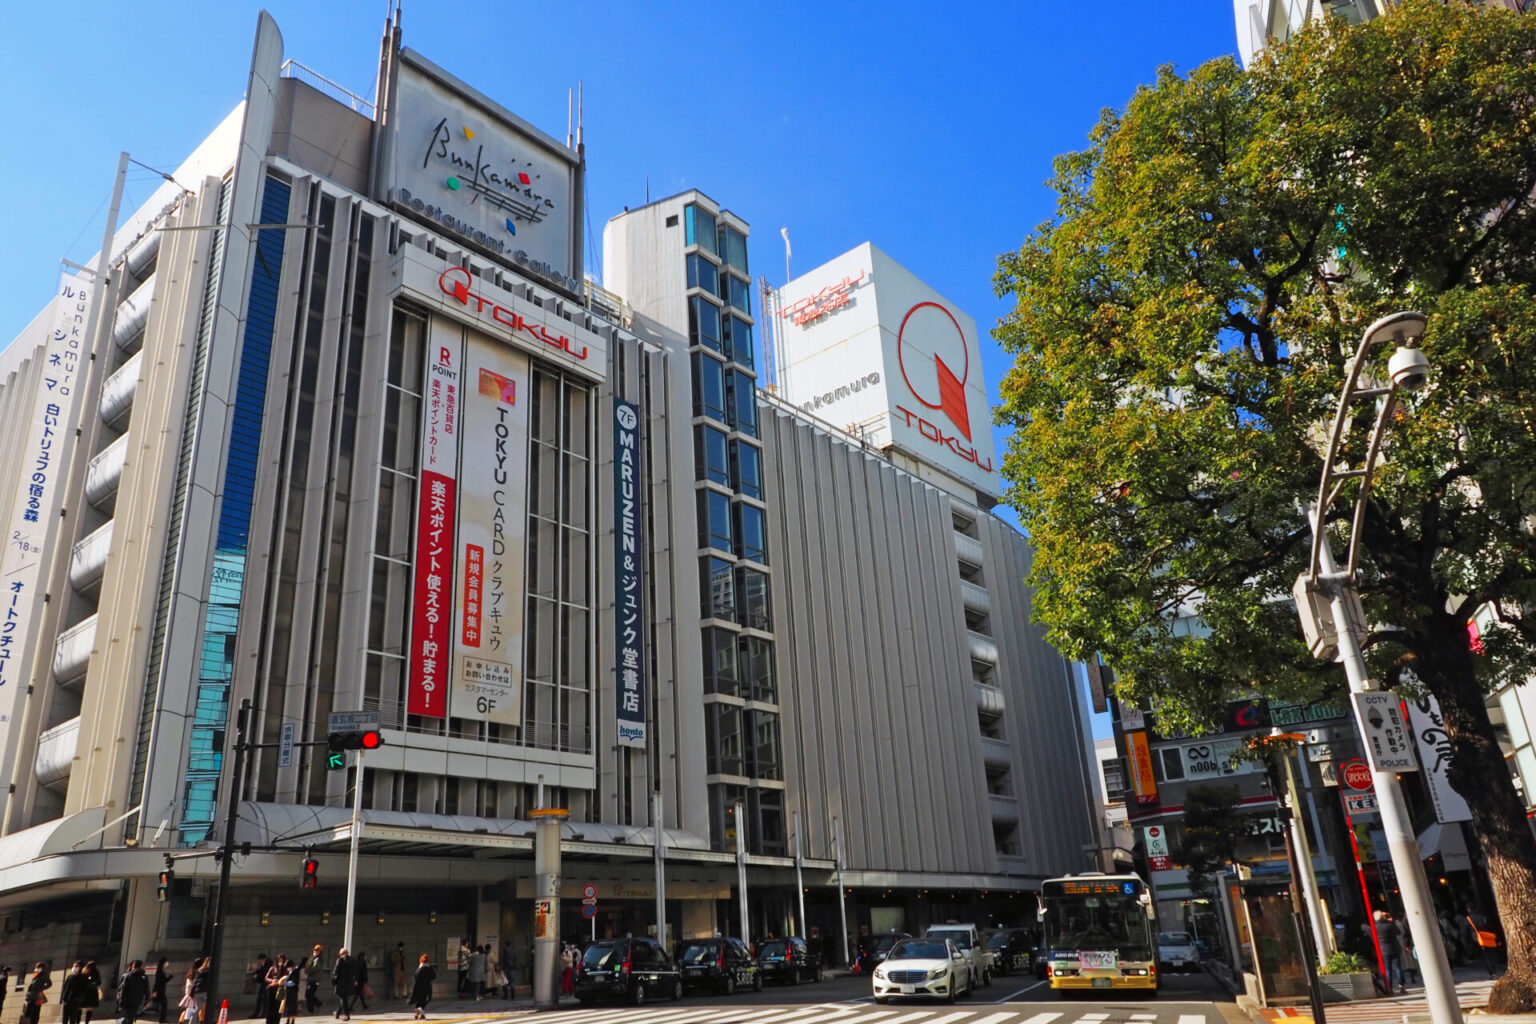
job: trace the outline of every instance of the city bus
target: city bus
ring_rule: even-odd
[[[1045,880],[1042,884],[1038,914],[1042,929],[1041,948],[1046,957],[1046,972],[1050,988],[1065,998],[1078,991],[1101,990],[1136,990],[1154,993],[1160,988],[1156,955],[1156,913],[1147,884],[1136,874],[1088,873]]]

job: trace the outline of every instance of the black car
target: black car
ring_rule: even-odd
[[[623,938],[596,941],[586,947],[578,963],[574,991],[582,1004],[589,1004],[599,999],[626,999],[638,1005],[652,999],[669,998],[676,1001],[683,997],[683,982],[677,967],[659,944],[649,938]]]
[[[740,939],[716,937],[708,939],[690,940],[684,946],[677,960],[685,990],[704,989],[730,995],[743,988],[762,989],[762,978],[756,962],[747,946]]]
[[[763,981],[775,981],[796,986],[803,981],[818,982],[823,978],[821,954],[811,950],[802,938],[793,937],[786,939],[776,939],[764,941],[758,950],[757,967]]]
[[[857,969],[863,973],[872,973],[876,966],[885,961],[892,947],[900,940],[913,937],[908,933],[896,931],[863,937],[860,941],[860,961]]]
[[[986,945],[993,958],[993,970],[999,974],[1015,974],[1022,975],[1031,973],[1034,967],[1034,941],[1032,933],[1028,929],[1016,928],[997,931],[986,940]]]

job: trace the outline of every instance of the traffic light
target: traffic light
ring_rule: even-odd
[[[169,868],[165,868],[159,872],[157,890],[157,894],[159,902],[166,902],[170,899],[172,885],[174,881],[174,871]]]
[[[328,734],[327,741],[328,750],[333,753],[348,750],[372,750],[382,746],[383,740],[379,730],[365,730],[348,732],[333,732]]]
[[[312,857],[307,854],[302,862],[300,885],[302,889],[313,889],[317,887],[318,869],[318,862]]]

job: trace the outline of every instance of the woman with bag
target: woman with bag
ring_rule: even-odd
[[[207,993],[209,957],[201,957],[194,960],[184,976],[184,994],[179,1004],[182,1013],[180,1019],[186,1024],[200,1024]]]
[[[264,993],[263,1006],[266,1024],[279,1024],[283,1010],[284,992],[284,984],[289,968],[285,954],[279,954],[269,965],[261,981]]]
[[[85,963],[78,960],[73,963],[61,982],[58,994],[62,1017],[62,1024],[80,1024],[81,1016],[84,1004],[84,990],[89,982],[84,972]]]
[[[52,986],[50,971],[44,962],[37,962],[34,969],[34,975],[27,985],[24,1004],[21,1013],[19,1024],[38,1024],[42,1006],[47,1002],[46,990]]]
[[[102,978],[99,969],[93,959],[85,962],[83,973],[87,982],[82,992],[83,1024],[91,1024],[94,1014],[100,1003]]]
[[[287,1024],[294,1024],[299,1009],[301,998],[301,988],[303,981],[303,962],[295,961],[288,964],[288,971],[283,981],[282,1012]]]
[[[415,1019],[425,1019],[425,1010],[432,997],[436,972],[430,963],[429,954],[422,954],[419,959],[419,963],[413,979],[410,1001],[415,1010]]]
[[[1495,967],[1493,959],[1493,951],[1499,947],[1499,939],[1495,932],[1487,928],[1486,920],[1471,907],[1468,903],[1463,910],[1463,918],[1468,925],[1470,937],[1469,947],[1475,947],[1481,955],[1481,959],[1490,979],[1495,976]]]
[[[168,999],[167,990],[171,977],[171,972],[168,959],[161,958],[157,964],[153,980],[151,1003],[156,1012],[159,1024],[166,1024],[166,1014],[168,1006]]]

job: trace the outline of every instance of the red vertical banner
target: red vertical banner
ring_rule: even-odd
[[[457,466],[462,346],[462,330],[453,324],[435,321],[430,337],[422,400],[422,441],[415,568],[407,711],[411,714],[437,718],[446,718],[452,651],[451,626],[453,621]]]

